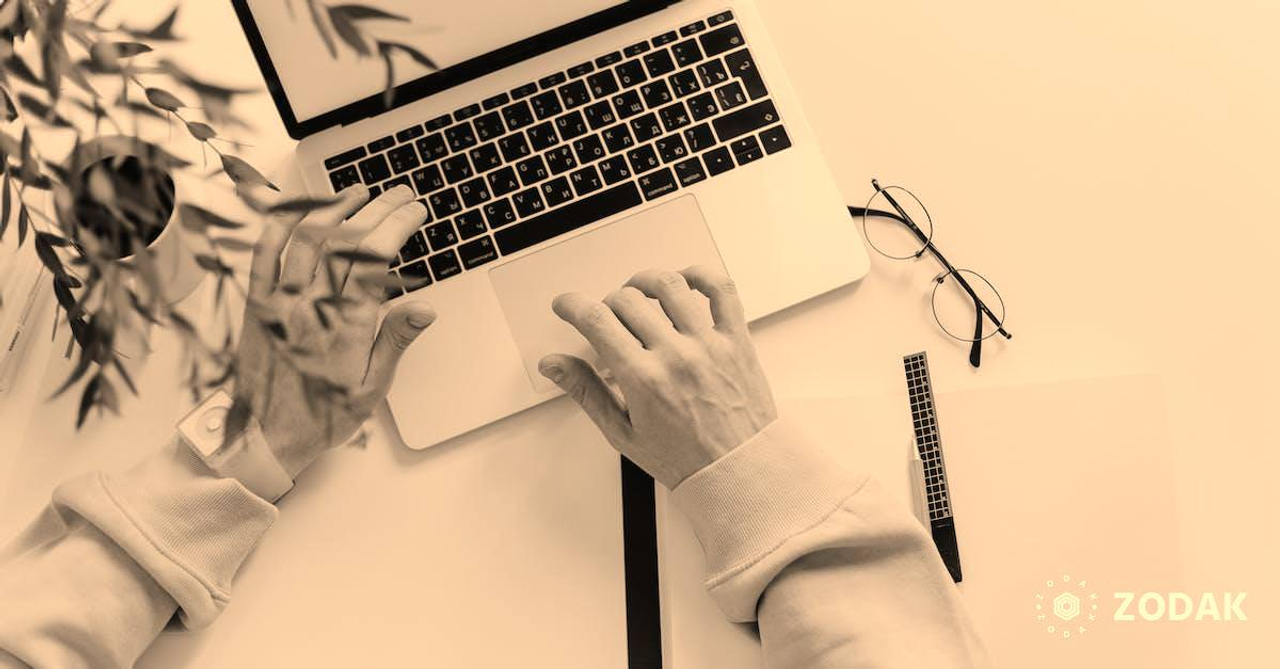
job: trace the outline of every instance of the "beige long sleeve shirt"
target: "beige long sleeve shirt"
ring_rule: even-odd
[[[792,669],[877,667],[944,668],[987,666],[984,652],[932,542],[911,514],[891,502],[874,481],[848,473],[782,419],[675,488],[672,499],[689,516],[706,555],[708,591],[730,619],[741,622],[758,620],[768,667]],[[277,509],[232,480],[218,477],[175,440],[153,456],[121,475],[94,474],[61,485],[43,514],[0,553],[0,667],[130,667],[177,611],[189,629],[211,624],[228,600],[234,574],[276,517]]]

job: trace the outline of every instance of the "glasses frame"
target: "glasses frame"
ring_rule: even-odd
[[[922,248],[912,256],[897,257],[886,254],[872,244],[873,249],[887,258],[898,260],[911,260],[918,259],[928,253],[936,259],[945,271],[934,278],[934,292],[951,275],[974,302],[975,314],[975,334],[972,340],[957,339],[971,342],[969,361],[974,368],[980,367],[981,361],[982,342],[997,333],[1009,341],[1014,336],[1003,327],[1003,318],[997,317],[990,307],[981,299],[960,272],[942,253],[932,241],[933,226],[930,218],[930,234],[926,235],[888,190],[895,188],[911,193],[900,187],[883,188],[874,178],[871,182],[875,192],[865,207],[848,207],[851,216],[863,218],[864,238],[866,234],[866,217],[879,217],[895,220],[905,225],[922,243]],[[883,196],[895,211],[891,212],[869,208],[876,196]],[[993,334],[984,336],[984,322],[989,318],[996,329]],[[1004,300],[992,285],[992,290],[1000,300],[1001,311],[1004,311]],[[956,337],[938,322],[947,336]],[[920,203],[927,216],[927,209]]]

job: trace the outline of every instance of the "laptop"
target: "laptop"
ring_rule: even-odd
[[[721,268],[735,280],[749,318],[755,320],[860,278],[868,271],[868,256],[752,0],[560,0],[549,2],[367,0],[408,22],[362,19],[360,25],[380,40],[413,46],[440,69],[432,69],[399,51],[392,51],[394,93],[387,104],[387,71],[380,57],[360,57],[340,39],[333,57],[306,10],[275,0],[232,0],[286,129],[298,141],[297,153],[309,192],[325,196],[362,182],[376,194],[401,183],[412,186],[431,217],[404,246],[387,271],[412,283],[413,290],[391,289],[388,304],[426,299],[441,315],[421,341],[407,350],[388,400],[402,441],[414,450],[430,447],[558,396],[559,391],[537,372],[537,362],[549,352],[591,355],[584,341],[549,309],[554,295],[575,290],[601,299],[639,270],[703,264]]]

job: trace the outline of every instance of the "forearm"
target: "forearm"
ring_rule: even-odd
[[[242,562],[275,517],[275,507],[248,492],[238,482],[217,477],[174,439],[164,448],[129,471],[114,477],[97,473],[61,485],[43,514],[0,554],[0,667],[13,658],[37,667],[131,666],[177,610],[188,628],[209,624],[228,601],[231,580]]]
[[[758,620],[767,665],[776,669],[838,667],[985,667],[986,658],[955,588],[922,526],[872,481],[849,474],[782,420],[677,487],[673,499],[690,517],[707,556],[708,590],[730,619],[740,622]]]

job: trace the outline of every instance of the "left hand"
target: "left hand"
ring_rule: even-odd
[[[408,187],[393,188],[366,205],[369,191],[362,185],[343,190],[338,203],[307,215],[287,214],[269,216],[253,255],[245,321],[239,345],[234,399],[252,412],[277,458],[293,479],[326,450],[349,439],[387,394],[403,351],[435,320],[435,312],[424,302],[405,301],[389,311],[379,327],[378,311],[385,291],[376,281],[387,272],[387,263],[426,218],[426,210]],[[345,248],[380,257],[381,261],[326,259],[326,250]],[[332,304],[315,302],[331,294],[328,264],[332,263],[341,298]],[[326,241],[326,231],[360,240],[355,244]]]

